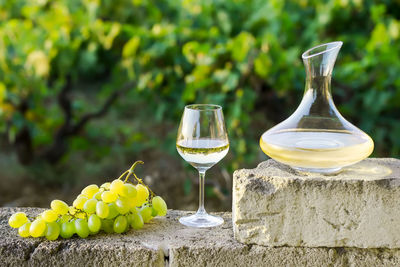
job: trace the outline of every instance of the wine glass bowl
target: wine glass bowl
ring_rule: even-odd
[[[199,171],[199,208],[196,214],[180,218],[179,221],[185,225],[195,227],[211,227],[219,225],[223,223],[223,218],[210,215],[204,210],[204,186],[205,172],[225,157],[229,149],[229,143],[224,121],[222,110],[221,106],[208,104],[193,104],[185,107],[178,131],[176,144],[177,150],[181,157]]]

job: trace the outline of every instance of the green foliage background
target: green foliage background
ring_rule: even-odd
[[[21,130],[27,129],[31,139],[34,156],[40,160],[41,153],[54,143],[55,134],[66,122],[66,116],[58,101],[60,93],[70,78],[72,85],[71,96],[72,122],[77,122],[85,114],[96,111],[111,94],[125,85],[129,87],[112,106],[106,116],[90,122],[79,132],[67,138],[68,149],[62,160],[66,161],[75,151],[87,151],[87,162],[105,158],[114,150],[133,156],[145,149],[157,149],[176,155],[174,142],[178,124],[184,105],[190,103],[215,103],[223,106],[231,143],[231,150],[227,165],[229,171],[260,160],[258,142],[261,133],[290,115],[301,100],[305,77],[300,53],[315,45],[341,39],[344,45],[339,55],[334,73],[332,86],[335,102],[344,116],[372,136],[376,144],[375,156],[400,156],[400,7],[398,1],[348,0],[321,1],[313,0],[286,1],[282,0],[151,0],[0,0],[0,130],[4,144],[13,150]]]

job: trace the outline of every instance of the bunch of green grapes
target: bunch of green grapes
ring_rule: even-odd
[[[49,240],[55,240],[60,236],[63,238],[69,238],[76,234],[83,239],[102,230],[107,233],[121,233],[125,232],[131,228],[136,229],[140,229],[155,216],[165,216],[167,212],[167,206],[164,200],[160,196],[156,196],[136,175],[133,171],[135,167],[138,163],[143,164],[143,161],[137,161],[117,179],[103,184],[100,187],[94,184],[86,186],[70,206],[60,200],[53,200],[50,205],[51,209],[45,210],[31,222],[24,212],[18,212],[12,215],[9,219],[9,225],[14,228],[18,228],[18,232],[21,237],[45,237]],[[135,183],[131,183],[129,178],[133,175]]]

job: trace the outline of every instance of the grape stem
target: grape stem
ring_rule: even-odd
[[[152,199],[155,195],[153,191],[144,183],[143,183],[142,179],[138,178],[136,174],[135,175],[134,170],[136,166],[136,165],[140,164],[144,164],[144,162],[139,160],[134,163],[133,164],[130,168],[130,169],[121,174],[121,176],[117,179],[121,179],[126,175],[124,182],[128,182],[129,181],[129,177],[133,174],[138,184],[142,184],[144,186],[149,190],[150,194],[149,198],[149,202],[151,202]]]
[[[126,170],[123,174],[122,173],[118,179],[119,181],[122,177],[123,179],[123,176],[127,174],[129,171],[130,170]]]
[[[84,214],[83,215],[84,218],[88,217],[85,211],[84,210],[75,208],[75,212],[73,215],[69,210],[68,213],[72,218],[69,220],[79,218],[80,214]]]
[[[137,164],[144,164],[144,162],[142,161],[137,161],[130,167],[131,168],[127,170],[123,173],[122,173],[118,179],[120,179],[118,180],[122,179],[126,174],[127,176],[124,181],[125,182],[126,182],[131,174],[135,168]]]

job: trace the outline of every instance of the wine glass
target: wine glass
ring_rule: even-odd
[[[199,171],[199,208],[196,214],[190,216],[182,217],[178,220],[184,225],[194,227],[213,227],[221,224],[225,221],[220,217],[207,214],[204,205],[204,186],[205,172],[223,158],[224,158],[229,149],[229,143],[227,133],[225,127],[223,115],[221,106],[208,104],[195,104],[186,106],[181,120],[178,132],[176,144],[177,150],[182,158]]]

